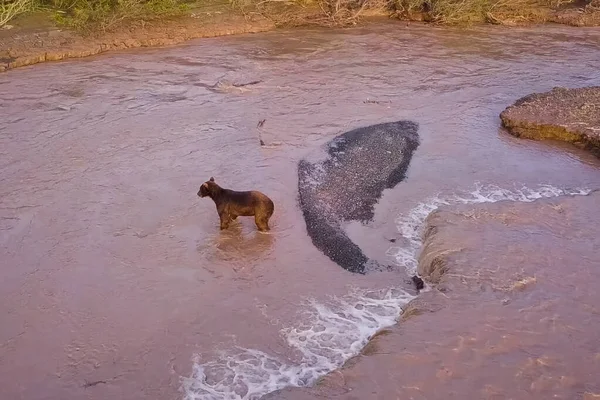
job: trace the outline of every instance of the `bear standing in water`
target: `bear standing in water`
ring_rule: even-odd
[[[274,211],[274,204],[270,198],[264,194],[258,191],[236,191],[223,188],[216,184],[212,176],[209,181],[204,182],[201,186],[197,194],[200,198],[210,197],[215,203],[220,219],[220,229],[223,230],[228,228],[231,221],[236,219],[239,216],[254,216],[256,225],[259,231],[265,232],[270,230],[268,222]]]

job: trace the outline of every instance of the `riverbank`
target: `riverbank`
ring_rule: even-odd
[[[10,30],[0,30],[0,71],[44,62],[86,57],[111,51],[143,47],[153,47],[173,45],[193,39],[269,31],[276,28],[276,21],[261,15],[245,15],[235,12],[223,5],[216,5],[195,9],[185,16],[157,20],[146,23],[138,23],[96,35],[84,35],[75,31],[61,28],[55,25],[50,16],[43,14],[28,16],[15,20]]]
[[[118,27],[109,31],[84,34],[57,25],[53,16],[47,12],[20,16],[0,30],[0,72],[24,66],[45,62],[86,57],[111,51],[133,48],[165,46],[177,44],[193,39],[270,31],[282,26],[325,25],[340,26],[340,20],[326,14],[318,5],[306,6],[283,3],[268,4],[259,8],[234,8],[227,2],[208,2],[187,11],[184,15],[148,21],[140,21]],[[519,26],[530,23],[548,22],[583,27],[600,26],[600,8],[590,7],[591,3],[586,6],[570,5],[557,10],[541,9],[526,17],[486,15],[485,22],[510,26]],[[418,22],[431,20],[431,16],[424,12],[411,12],[381,8],[360,10],[360,18],[344,18],[345,22],[351,24],[372,22],[391,18],[398,19],[400,27],[405,27],[407,21]]]
[[[599,329],[598,308],[599,295],[595,287],[599,257],[592,249],[600,244],[598,226],[587,221],[597,207],[600,196],[598,192],[585,196],[563,196],[526,203],[509,201],[487,204],[444,207],[428,216],[419,271],[425,279],[436,284],[434,289],[410,303],[404,314],[403,322],[375,336],[360,354],[342,368],[328,375],[312,388],[284,390],[268,398],[288,400],[393,398],[429,399],[460,398],[501,399],[511,398],[528,399],[550,398],[591,400],[600,397],[600,385],[596,378],[600,372],[600,354],[589,333]]]

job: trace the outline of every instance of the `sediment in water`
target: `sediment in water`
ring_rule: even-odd
[[[537,140],[549,139],[565,141],[587,150],[600,157],[600,86],[573,89],[555,88],[551,92],[531,94],[520,99],[514,104],[505,109],[500,115],[504,127],[514,136]]]
[[[319,160],[323,150],[318,150],[313,161],[305,159],[300,161],[298,167],[298,185],[300,205],[305,219],[308,234],[311,238],[314,245],[332,260],[350,272],[364,273],[367,267],[377,268],[378,264],[365,256],[360,248],[350,240],[343,229],[342,224],[352,220],[364,222],[370,221],[373,216],[373,208],[385,189],[392,188],[404,179],[413,153],[419,144],[417,123],[409,121],[400,121],[359,128],[342,134],[327,144],[325,160]]]
[[[600,226],[589,223],[589,216],[595,215],[600,194],[596,192],[586,196],[563,196],[526,203],[507,201],[483,204],[446,207],[432,213],[427,220],[419,269],[425,279],[436,283],[433,289],[420,295],[407,306],[401,323],[372,339],[367,349],[339,370],[329,374],[312,388],[285,389],[272,398],[283,400],[382,398],[446,399],[449,394],[458,398],[516,398],[523,399],[558,398],[567,399],[578,398],[591,399],[600,394],[600,383],[594,378],[600,375],[600,359],[595,332],[600,328],[598,290],[600,257],[595,249],[600,245]]]

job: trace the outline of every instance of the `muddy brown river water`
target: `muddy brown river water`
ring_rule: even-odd
[[[422,224],[429,212],[441,205],[486,203],[501,200],[528,201],[600,188],[599,160],[570,146],[513,139],[500,129],[499,113],[520,96],[558,86],[600,85],[600,30],[556,28],[458,30],[389,24],[342,30],[298,30],[202,40],[177,47],[137,51],[19,69],[0,76],[0,399],[15,399],[254,399],[287,387],[311,385],[359,352],[375,332],[393,325],[414,293],[402,291],[407,273],[416,270]],[[368,255],[398,267],[390,271],[356,275],[343,270],[312,246],[297,201],[297,161],[341,132],[361,126],[402,119],[418,122],[421,144],[411,161],[406,180],[384,194],[369,225],[350,224],[346,230]],[[227,231],[220,233],[213,203],[195,196],[200,184],[212,176],[225,187],[266,192],[276,203],[271,235],[257,234],[251,218],[242,218]],[[568,340],[547,341],[559,352],[585,355],[598,348],[597,323],[590,323],[585,346],[571,348]],[[488,245],[512,233],[492,230],[483,218],[479,227],[460,232],[462,242],[485,237]],[[598,217],[593,206],[565,222],[558,235],[575,235]],[[434,329],[406,330],[406,341],[459,334],[466,326],[449,323],[442,333]],[[393,385],[363,386],[362,394],[350,398],[397,399],[399,395]],[[573,258],[573,247],[560,250],[560,240],[537,241],[532,251]],[[528,331],[532,320],[509,319],[501,307],[493,326]],[[587,269],[578,284],[584,289],[598,287],[599,272]],[[490,246],[488,264],[502,268],[502,262],[526,262],[502,258],[503,250]],[[590,266],[599,258],[597,245],[575,247]],[[368,365],[373,375],[390,376],[385,359]],[[581,398],[585,390],[576,385],[560,399]],[[482,340],[500,340],[501,328],[486,330]],[[536,306],[534,296],[518,300],[520,309]],[[464,360],[467,374],[477,373],[479,364]],[[570,292],[565,287],[548,285],[545,290]],[[544,337],[526,337],[544,348]],[[402,363],[395,359],[395,373],[402,375]],[[486,398],[502,392],[493,385]],[[423,398],[448,398],[442,393]],[[478,263],[463,261],[476,271]],[[399,331],[394,346],[403,340]],[[406,357],[407,370],[414,367]]]

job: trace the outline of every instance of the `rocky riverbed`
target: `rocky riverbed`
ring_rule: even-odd
[[[317,149],[309,158],[300,161],[298,167],[299,181],[298,185],[300,204],[306,223],[307,231],[314,245],[335,262],[348,271],[360,273],[365,273],[367,269],[382,269],[376,261],[367,258],[359,247],[350,240],[343,228],[343,223],[350,221],[360,221],[364,223],[372,220],[375,206],[385,189],[391,189],[404,179],[414,152],[419,146],[418,125],[410,121],[399,121],[374,125],[355,129],[338,136],[328,143],[326,149]]]

